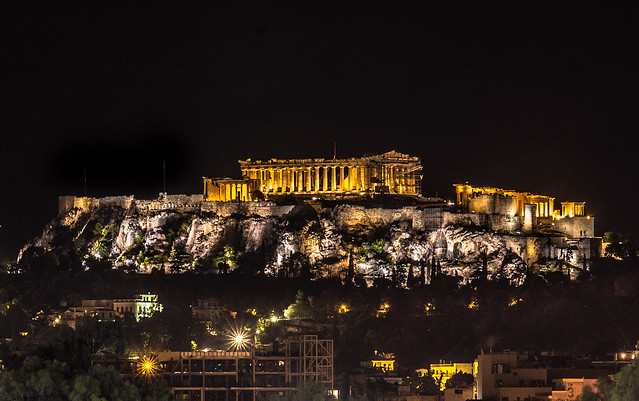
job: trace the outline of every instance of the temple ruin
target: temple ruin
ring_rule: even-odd
[[[239,180],[204,178],[204,196],[206,200],[223,201],[239,200],[244,201],[256,200],[259,196],[269,200],[280,195],[307,195],[321,197],[333,197],[337,195],[350,195],[384,194],[414,196],[421,196],[422,167],[420,158],[394,151],[390,151],[383,154],[358,158],[336,159],[313,158],[309,159],[272,159],[265,161],[247,159],[239,161],[243,179]]]

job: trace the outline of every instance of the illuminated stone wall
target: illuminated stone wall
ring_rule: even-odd
[[[518,211],[517,202],[517,198],[513,196],[506,196],[498,194],[491,195],[487,194],[477,194],[469,197],[469,201],[468,208],[470,212],[479,213],[512,215],[510,216],[521,215]]]
[[[594,217],[586,216],[577,216],[570,218],[570,217],[554,220],[554,228],[555,230],[575,238],[592,237],[594,236],[594,224],[595,220]]]
[[[379,155],[367,157],[343,159],[294,159],[284,160],[272,159],[265,161],[239,160],[242,176],[251,180],[256,180],[258,189],[267,196],[291,194],[308,194],[312,195],[339,194],[383,193],[420,196],[421,192],[421,162],[419,158],[392,151]]]
[[[477,213],[456,213],[445,211],[442,214],[442,227],[449,226],[474,227],[488,229],[499,232],[512,233],[514,234],[519,232],[522,228],[522,221],[521,217],[517,216]]]
[[[579,238],[594,237],[594,218],[585,214],[585,202],[561,202],[561,209],[554,209],[554,197],[491,187],[474,187],[466,183],[464,184],[454,184],[457,205],[466,207],[470,213],[513,215],[521,216],[523,220],[523,233],[557,233],[566,235],[572,238]]]
[[[125,209],[129,208],[134,200],[134,196],[111,196],[99,198],[70,196],[59,196],[59,215],[62,215],[75,208],[85,212],[102,207],[120,207]]]
[[[487,202],[488,198],[510,197],[513,199],[507,204],[500,202],[499,207],[493,207],[496,213],[502,213],[501,207],[508,208],[508,214],[513,206],[510,202],[516,202],[516,214],[523,217],[525,212],[525,204],[536,204],[536,212],[537,217],[549,217],[553,215],[554,211],[554,198],[546,195],[537,195],[524,192],[493,187],[474,187],[466,183],[464,184],[454,184],[456,195],[456,201],[457,205],[469,207],[474,203],[481,207],[482,202]]]

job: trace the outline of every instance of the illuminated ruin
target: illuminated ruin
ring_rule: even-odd
[[[422,168],[420,158],[393,151],[378,155],[357,158],[339,159],[289,159],[285,160],[273,159],[266,161],[255,161],[248,159],[239,161],[243,179],[237,180],[204,178],[204,200],[219,201],[239,200],[243,201],[258,200],[260,196],[269,199],[282,195],[307,195],[321,197],[329,197],[337,195],[348,195],[383,194],[421,196],[421,177]]]
[[[525,232],[555,232],[565,234],[574,238],[594,237],[594,218],[585,214],[585,202],[561,202],[561,209],[554,209],[555,198],[547,195],[536,195],[531,193],[492,187],[474,187],[467,183],[463,184],[454,184],[456,195],[456,205],[466,207],[469,213],[510,216],[511,218],[518,217],[522,220],[522,227]]]

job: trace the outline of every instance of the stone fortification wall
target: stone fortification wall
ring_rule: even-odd
[[[110,196],[96,199],[97,201],[97,207],[119,207],[125,209],[130,208],[134,199],[134,195],[128,196]]]
[[[493,231],[518,234],[522,227],[522,217],[503,214],[466,213],[454,213],[439,207],[419,209],[415,207],[405,207],[400,209],[366,208],[362,206],[346,205],[339,205],[332,211],[338,228],[350,231],[365,228],[388,226],[395,223],[408,222],[413,229],[420,231],[429,231],[449,226],[478,227],[484,227]]]
[[[505,196],[498,194],[476,194],[469,198],[469,211],[476,213],[495,214],[501,214],[513,216],[517,215],[517,198],[512,196]]]
[[[134,200],[134,196],[111,196],[100,198],[69,196],[59,196],[59,215],[61,216],[65,214],[70,210],[75,208],[87,212],[102,207],[120,207],[126,209],[130,208]]]
[[[228,217],[235,214],[254,215],[262,217],[282,217],[291,211],[296,206],[292,205],[285,205],[279,206],[273,202],[229,202],[207,201],[203,201],[201,207],[201,211],[214,213],[222,217]]]
[[[420,210],[416,210],[413,216],[413,228],[417,230],[421,230],[425,231],[434,230],[438,229],[442,227],[443,208],[439,207],[433,207],[429,208],[425,208]]]
[[[216,213],[224,218],[236,214],[256,215],[263,217],[281,217],[290,212],[295,206],[287,205],[279,206],[273,202],[227,202],[205,201],[200,193],[193,195],[165,195],[158,199],[150,200],[135,200],[133,196],[112,196],[100,198],[68,196],[59,196],[59,216],[63,215],[75,208],[86,212],[102,207],[120,207],[127,210],[133,206],[140,212],[152,212],[166,210],[176,210],[182,212],[196,212],[200,211]]]
[[[149,211],[172,210],[179,210],[185,212],[194,212],[199,210],[203,202],[203,196],[199,193],[194,195],[166,195],[154,200],[137,200],[135,203],[137,210]]]
[[[454,226],[473,227],[484,227],[498,232],[517,233],[522,227],[522,219],[518,216],[514,216],[498,214],[470,213],[456,213],[444,211],[442,217],[442,226],[445,227],[450,225]]]
[[[437,215],[437,211],[431,212],[425,212],[414,207],[404,207],[399,209],[367,208],[363,206],[349,205],[339,205],[333,209],[333,215],[337,227],[350,232],[356,230],[386,226],[400,222],[409,222],[412,228],[421,228],[426,226],[426,224],[435,224],[438,219]]]
[[[574,217],[555,220],[554,225],[554,229],[574,238],[594,237],[594,218],[589,218],[586,216],[576,216]]]

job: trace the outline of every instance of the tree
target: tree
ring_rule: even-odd
[[[56,361],[44,361],[35,355],[29,355],[24,359],[21,368],[6,372],[0,375],[0,401],[7,401],[31,399],[38,400],[42,399],[53,400],[66,400],[69,393],[69,384],[66,378],[69,372],[67,367]]]
[[[609,377],[605,376],[599,378],[595,384],[595,391],[589,386],[585,386],[582,391],[582,394],[577,397],[577,401],[611,401],[612,394],[615,387],[614,383]]]
[[[634,260],[637,258],[638,250],[638,246],[632,237],[613,232],[606,232],[603,236],[603,242],[609,243],[605,250],[605,255],[608,256],[619,259],[630,260]]]
[[[639,363],[633,363],[633,364],[622,369],[616,376],[616,382],[612,391],[612,397],[608,398],[612,401],[634,401],[639,400]]]
[[[293,396],[293,401],[334,401],[335,397],[329,394],[325,386],[322,382],[314,381],[309,381],[302,384],[297,387],[297,391],[294,397]]]
[[[440,394],[440,388],[436,381],[430,374],[426,375],[421,375],[414,371],[408,379],[408,382],[411,388],[411,392],[422,395],[436,395]]]
[[[308,319],[313,317],[313,313],[309,298],[306,298],[301,290],[297,292],[295,302],[288,307],[284,312],[285,317],[292,319]]]
[[[458,372],[450,377],[446,382],[446,388],[452,388],[469,387],[473,385],[474,379],[473,375],[468,373]]]
[[[85,374],[78,375],[74,381],[73,389],[68,397],[72,401],[98,400],[103,401],[135,401],[139,400],[139,393],[136,387],[131,383],[123,379],[122,377],[112,366],[106,367],[99,365],[95,365]]]
[[[604,401],[603,395],[593,391],[591,387],[587,385],[582,389],[582,394],[577,397],[577,401]]]

